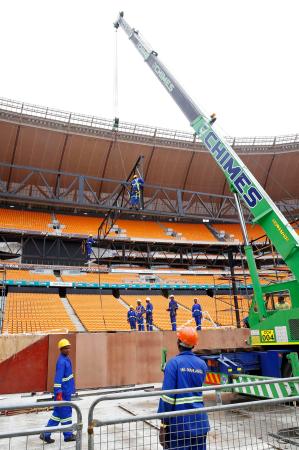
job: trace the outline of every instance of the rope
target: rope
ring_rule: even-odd
[[[118,117],[118,47],[117,30],[116,28],[115,36],[115,40],[114,59],[114,80],[113,89],[114,107],[114,118]]]

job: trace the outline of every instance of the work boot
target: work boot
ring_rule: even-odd
[[[74,435],[69,436],[71,437],[67,437],[63,440],[66,442],[69,442],[76,441],[76,436]]]
[[[41,433],[39,437],[41,440],[47,444],[51,444],[55,442],[55,440],[50,437],[45,437],[45,435]]]

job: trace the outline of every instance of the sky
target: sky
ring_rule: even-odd
[[[2,0],[0,4],[1,25],[0,30],[1,55],[0,64],[0,97],[8,98],[59,109],[112,119],[117,114],[121,121],[181,130],[191,130],[187,120],[145,64],[141,57],[122,30],[116,33],[113,24],[119,11],[123,11],[129,24],[139,30],[179,82],[200,107],[208,113],[216,112],[220,129],[224,134],[232,136],[261,136],[299,133],[299,60],[298,56],[299,28],[299,0],[142,0],[25,0]],[[114,106],[116,62],[115,53],[117,40],[118,108]]]

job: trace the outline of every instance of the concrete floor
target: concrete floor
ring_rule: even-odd
[[[299,449],[299,436],[291,439],[298,444],[284,442],[270,435],[275,434],[280,430],[297,427],[299,430],[299,407],[292,405],[281,405],[270,408],[260,407],[254,402],[250,408],[214,413],[209,415],[211,430],[208,436],[208,450],[228,450],[235,449],[248,450],[285,449],[292,450]],[[138,421],[123,424],[103,426],[95,429],[95,449],[103,450],[118,449],[124,450],[129,449],[142,450],[161,449],[158,436],[160,421],[154,419],[148,422]],[[95,410],[95,418],[104,421],[132,417],[132,415],[154,414],[157,409],[158,397],[147,398],[103,401]],[[42,427],[47,423],[51,413],[45,411],[11,416],[0,416],[0,433]],[[75,445],[71,443],[64,443],[59,432],[52,436],[57,440],[54,445],[44,446],[37,436],[24,437],[0,440],[0,450],[35,450],[44,448],[56,450],[61,449],[74,449]],[[83,416],[83,449],[87,449],[87,418],[89,407],[98,395],[78,398],[75,402],[81,409]],[[0,406],[16,403],[26,403],[49,397],[49,395],[30,398],[19,395],[11,395],[0,398]],[[245,401],[243,397],[230,394],[223,394],[223,403]],[[214,406],[216,400],[212,391],[205,395],[205,406]],[[83,395],[88,392],[84,390]],[[291,436],[290,431],[287,437]]]

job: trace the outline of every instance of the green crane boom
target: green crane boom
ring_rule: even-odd
[[[207,117],[189,96],[159,59],[157,53],[151,49],[136,30],[128,25],[122,12],[118,18],[114,24],[115,28],[122,28],[141,55],[146,63],[182,111],[201,140],[224,174],[235,197],[245,242],[245,251],[254,291],[254,297],[251,307],[249,318],[249,323],[252,330],[252,344],[258,344],[262,343],[269,344],[282,343],[299,344],[299,273],[299,239],[297,234],[281,212],[233,149],[213,127],[214,120]],[[253,217],[253,223],[260,225],[263,229],[292,272],[294,279],[290,281],[277,283],[263,287],[260,283],[252,248],[249,244],[246,228],[239,199],[250,209]],[[289,291],[291,298],[292,306],[289,311],[267,311],[263,294],[282,291]]]

